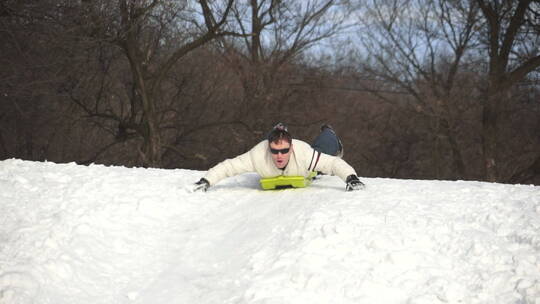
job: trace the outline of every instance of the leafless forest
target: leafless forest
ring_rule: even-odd
[[[3,0],[0,5],[0,159],[13,158],[43,161],[205,170],[220,161],[246,151],[262,139],[276,122],[286,123],[294,137],[310,142],[325,122],[333,126],[345,145],[345,158],[361,176],[424,179],[477,180],[540,185],[540,0],[469,0],[119,0]]]

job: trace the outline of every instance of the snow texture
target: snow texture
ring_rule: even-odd
[[[184,189],[203,176],[205,172],[185,170],[136,169],[96,165],[85,166],[16,160],[0,161],[0,304],[165,303],[402,303],[420,304],[453,303],[513,303],[540,304],[540,186],[510,185],[477,182],[423,181],[374,178],[362,178],[368,188],[362,191],[344,192],[345,185],[338,177],[324,176],[307,188],[272,191],[260,191],[257,174],[247,174],[227,179],[204,193],[189,193]]]

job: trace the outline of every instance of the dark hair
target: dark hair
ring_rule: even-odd
[[[282,140],[284,140],[291,144],[292,142],[292,137],[288,131],[287,130],[275,128],[269,133],[268,137],[269,143],[278,143]]]

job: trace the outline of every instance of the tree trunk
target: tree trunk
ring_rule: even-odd
[[[136,84],[136,92],[140,95],[140,99],[142,103],[143,111],[144,115],[142,123],[142,128],[143,146],[140,151],[142,160],[142,165],[146,167],[161,167],[162,163],[162,153],[161,136],[157,119],[155,106],[156,102],[155,97],[152,93],[156,92],[153,88],[158,84],[145,81],[143,69],[134,51],[136,46],[132,46],[128,52],[135,84]]]
[[[457,141],[457,136],[452,129],[448,120],[442,118],[441,123],[442,132],[448,140],[450,147],[452,159],[452,172],[454,172],[456,178],[467,178],[467,174],[464,159],[461,150]]]
[[[432,122],[433,126],[432,127],[434,131],[433,134],[433,138],[434,146],[432,149],[432,161],[434,173],[436,179],[440,179],[441,177],[441,169],[440,171],[441,163],[440,138],[440,118],[436,116],[435,117],[431,119],[433,120]]]
[[[496,90],[490,88],[484,103],[483,109],[482,126],[483,124],[482,139],[484,166],[485,170],[484,174],[486,181],[493,182],[498,181],[497,150],[497,137],[498,131],[497,129],[500,97],[496,95]]]
[[[143,146],[140,152],[144,167],[156,167],[158,168],[162,166],[162,154],[161,137],[156,123],[151,119],[145,119],[144,123],[145,133],[143,137]]]
[[[153,90],[147,90],[145,86],[145,81],[141,78],[139,81],[140,92],[144,111],[144,118],[142,123],[143,131],[143,138],[144,142],[142,152],[143,165],[146,167],[161,167],[162,163],[162,149],[161,136],[155,108],[155,102],[154,97],[149,94]]]

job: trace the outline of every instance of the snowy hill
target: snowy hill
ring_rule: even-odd
[[[119,167],[89,166],[6,160],[0,162],[0,303],[14,304],[43,303],[65,304],[100,303],[461,303],[540,303],[540,187],[469,182],[415,181],[363,178],[368,188],[357,192],[345,192],[343,182],[336,177],[326,176],[305,189],[274,191],[259,191],[257,175],[248,174],[226,180],[206,193],[187,193],[183,187],[201,178],[204,172],[183,170],[131,169]]]

